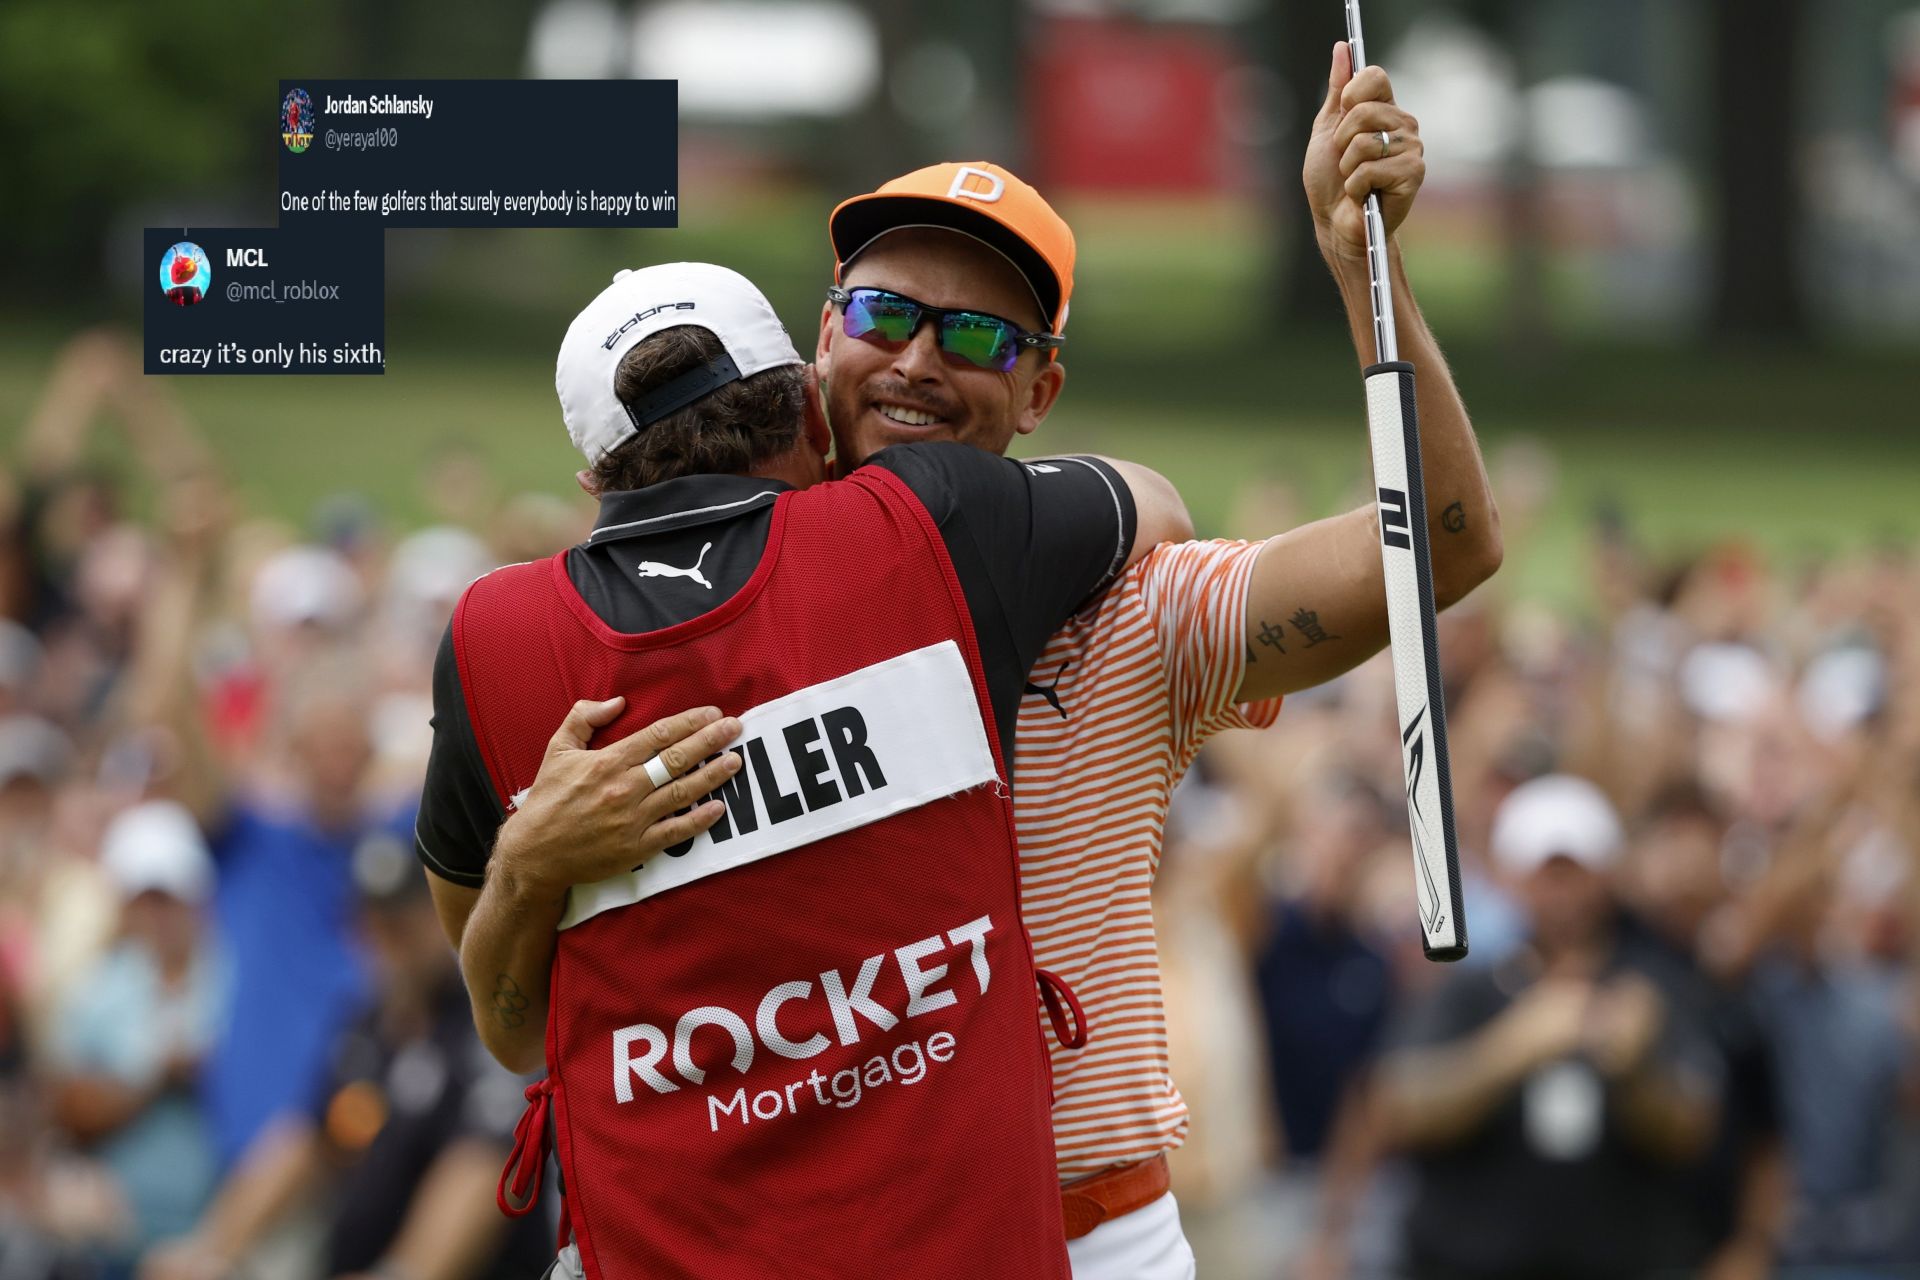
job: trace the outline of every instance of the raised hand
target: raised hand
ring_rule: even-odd
[[[1385,231],[1390,235],[1403,223],[1425,178],[1424,148],[1416,118],[1395,103],[1386,71],[1372,65],[1353,75],[1350,46],[1343,41],[1334,45],[1327,96],[1314,120],[1303,169],[1303,180],[1323,253],[1335,258],[1364,259],[1367,250],[1363,207],[1368,193],[1378,191]]]

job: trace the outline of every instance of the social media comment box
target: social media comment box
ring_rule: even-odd
[[[289,80],[279,82],[278,211],[283,226],[321,221],[397,227],[672,227],[677,225],[677,83],[669,81]]]
[[[280,228],[147,228],[144,232],[144,369],[148,374],[380,374],[385,368],[383,236],[377,227],[343,227],[308,230]]]

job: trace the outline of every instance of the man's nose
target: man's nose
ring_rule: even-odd
[[[943,380],[945,376],[945,362],[938,346],[938,323],[930,318],[922,320],[907,342],[895,356],[893,366],[895,374],[909,381],[924,382]]]

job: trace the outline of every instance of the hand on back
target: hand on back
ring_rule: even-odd
[[[630,872],[647,857],[706,831],[725,811],[717,799],[692,806],[738,771],[741,759],[733,753],[717,754],[741,734],[741,722],[708,706],[660,720],[628,736],[592,749],[587,745],[596,730],[616,720],[626,705],[622,696],[607,701],[577,701],[550,741],[537,776],[502,829],[495,855],[509,872],[529,884],[557,892]],[[645,766],[657,754],[674,780],[656,789]]]

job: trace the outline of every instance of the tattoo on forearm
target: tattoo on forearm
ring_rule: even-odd
[[[1311,648],[1320,643],[1341,638],[1338,634],[1329,634],[1319,620],[1317,612],[1301,608],[1288,620],[1306,641],[1305,648]]]
[[[1464,530],[1467,522],[1462,501],[1455,501],[1445,508],[1442,514],[1441,520],[1443,527],[1447,532],[1456,534]]]
[[[506,1029],[515,1029],[524,1024],[529,1001],[517,983],[508,974],[500,974],[491,998],[491,1007],[498,1022]]]
[[[1279,625],[1271,623],[1263,619],[1256,637],[1259,643],[1273,648],[1283,655],[1286,653],[1283,630]]]

